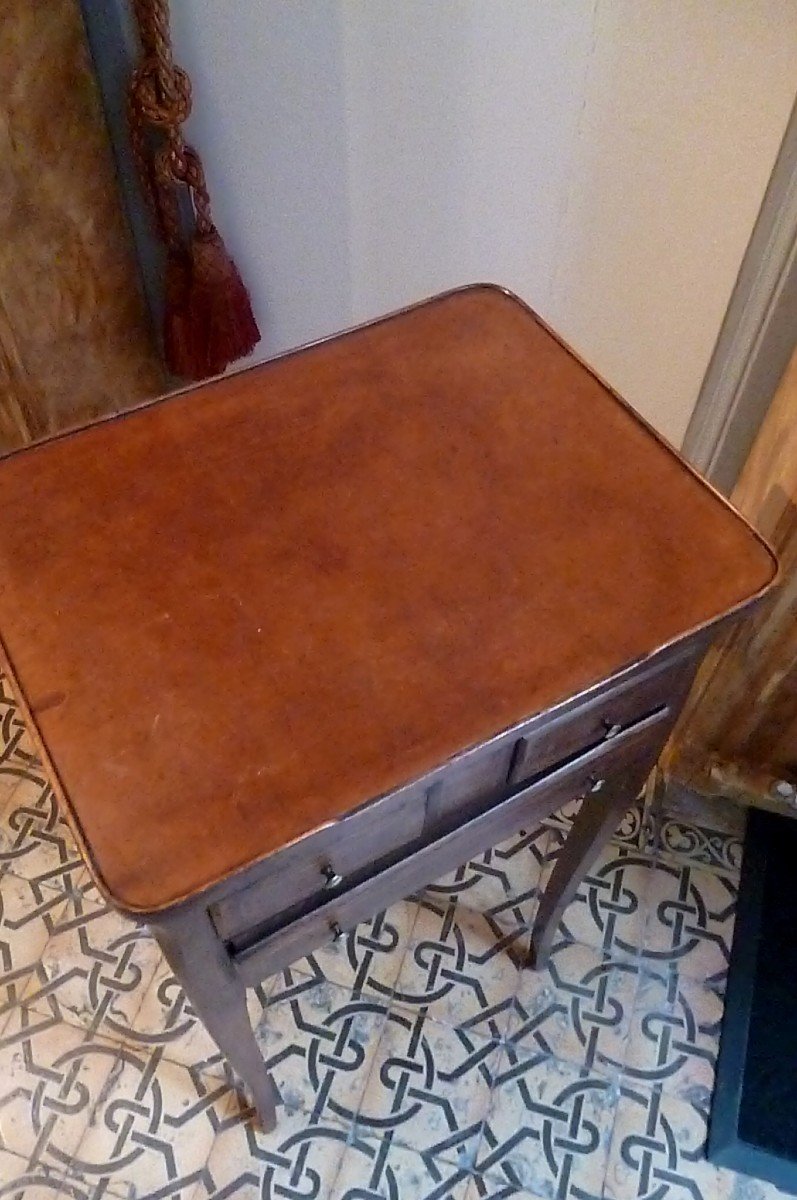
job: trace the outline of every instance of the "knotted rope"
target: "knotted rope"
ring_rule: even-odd
[[[182,126],[192,111],[192,86],[187,73],[174,63],[170,34],[168,0],[132,0],[143,55],[131,78],[128,90],[128,114],[131,142],[142,188],[153,222],[167,252],[163,335],[165,360],[172,374],[199,380],[222,371],[230,362],[251,352],[260,339],[248,293],[213,221],[210,200],[200,155],[184,141]],[[180,203],[184,195],[190,203]]]

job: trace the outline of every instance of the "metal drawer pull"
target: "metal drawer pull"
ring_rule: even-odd
[[[614,738],[623,731],[623,725],[616,723],[612,723],[609,719],[604,719],[603,723],[604,729],[604,737],[606,741]]]
[[[324,884],[325,888],[334,888],[339,886],[343,881],[343,876],[335,872],[334,868],[330,864],[326,864],[321,869],[321,873],[325,880]]]
[[[350,936],[351,931],[343,930],[337,921],[330,924],[330,929],[332,933],[334,942],[345,940]]]
[[[588,781],[588,793],[595,793],[605,788],[606,780],[602,778],[591,776]]]

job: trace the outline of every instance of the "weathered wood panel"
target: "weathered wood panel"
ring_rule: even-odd
[[[0,450],[129,405],[164,390],[165,383],[140,295],[137,272],[119,198],[107,134],[88,55],[77,0],[50,0],[44,5],[22,0],[5,0],[0,9],[0,177]]]
[[[760,530],[778,552],[782,568],[782,585],[758,612],[712,652],[704,663],[665,760],[665,768],[686,784],[708,793],[733,793],[771,806],[790,794],[778,781],[797,781],[797,355],[795,351],[732,498],[735,504]]]

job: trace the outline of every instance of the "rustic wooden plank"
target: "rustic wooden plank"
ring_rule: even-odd
[[[663,760],[664,771],[701,793],[746,795],[748,800],[772,807],[773,797],[762,793],[781,777],[797,777],[797,357],[794,353],[731,500],[770,542],[780,558],[782,583],[749,619],[741,623],[709,652]]]
[[[0,450],[14,448],[30,440],[117,410],[164,391],[166,382],[140,295],[138,273],[121,207],[105,123],[90,62],[77,0],[49,0],[46,5],[29,4],[28,0],[7,0],[0,8],[0,156],[4,165],[0,177]]]

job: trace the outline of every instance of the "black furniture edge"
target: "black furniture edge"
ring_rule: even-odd
[[[707,1157],[713,1164],[769,1182],[788,1192],[797,1192],[797,1164],[767,1149],[744,1140],[738,1130],[745,1076],[745,1069],[759,952],[762,944],[762,924],[768,866],[766,825],[769,814],[754,810],[749,813],[734,934],[707,1147]]]

